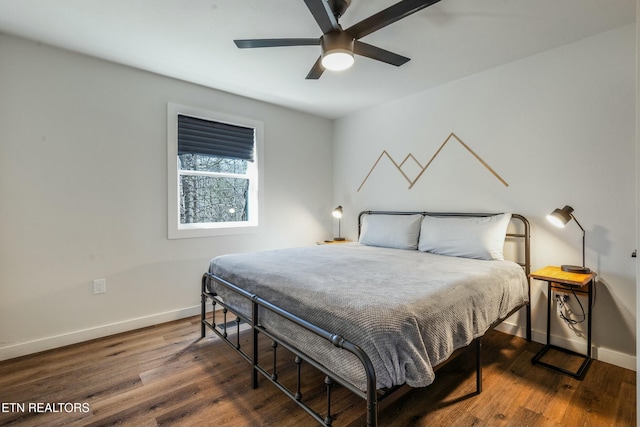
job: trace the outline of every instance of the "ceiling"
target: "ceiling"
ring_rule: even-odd
[[[304,80],[320,53],[320,46],[287,47],[239,50],[233,43],[234,39],[261,38],[320,37],[322,33],[303,0],[0,0],[0,32],[16,35],[164,75],[330,118],[337,118],[365,108],[431,88],[503,64],[635,22],[636,0],[444,0],[367,36],[362,41],[411,58],[407,64],[397,67],[359,56],[351,69],[339,73],[325,72],[319,80]],[[351,6],[339,21],[346,28],[393,4],[399,0],[352,0]]]

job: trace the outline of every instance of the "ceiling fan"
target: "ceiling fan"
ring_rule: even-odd
[[[290,38],[233,40],[238,48],[253,48],[321,45],[322,53],[307,75],[305,79],[319,79],[325,69],[337,71],[348,68],[354,63],[354,54],[363,56],[397,66],[402,65],[411,59],[360,41],[360,39],[382,28],[436,3],[441,0],[403,0],[367,18],[344,30],[340,25],[338,21],[350,5],[351,0],[303,0],[324,34],[318,38]]]

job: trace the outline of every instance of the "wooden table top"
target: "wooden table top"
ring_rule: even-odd
[[[587,285],[597,274],[593,272],[585,274],[568,272],[562,271],[560,267],[556,266],[547,266],[534,272],[530,273],[530,277],[535,279],[567,284],[582,287]]]

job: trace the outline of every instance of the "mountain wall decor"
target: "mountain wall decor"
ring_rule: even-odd
[[[470,153],[496,178],[504,185],[508,187],[508,183],[498,174],[481,158],[466,144],[456,135],[452,131],[425,166],[423,166],[416,158],[413,154],[410,153],[398,164],[388,152],[384,149],[357,190],[359,192],[381,160],[385,157],[389,159],[392,163],[407,181],[409,185],[410,190],[414,185],[422,176],[427,169],[433,162],[449,141],[453,138],[465,148]],[[408,160],[411,160],[418,165],[420,172],[412,180],[403,169]]]

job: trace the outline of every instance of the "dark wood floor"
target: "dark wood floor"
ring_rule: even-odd
[[[189,426],[315,426],[315,421],[268,382],[262,381],[258,389],[251,389],[249,365],[216,337],[199,338],[199,318],[189,318],[0,363],[0,425],[43,426],[66,425]],[[495,331],[484,338],[483,368],[484,388],[480,395],[473,395],[475,384],[473,354],[463,355],[444,367],[432,386],[408,391],[394,402],[382,404],[378,414],[381,426],[636,426],[636,377],[635,372],[597,361],[593,363],[585,379],[580,381],[533,364],[530,360],[541,345]],[[335,415],[334,426],[364,426],[364,401],[338,387],[332,409]],[[304,396],[312,402],[323,397],[324,389],[305,386]],[[306,375],[322,384],[323,376],[310,370]],[[286,376],[291,369],[279,366],[279,376]],[[268,343],[261,343],[269,353]]]

